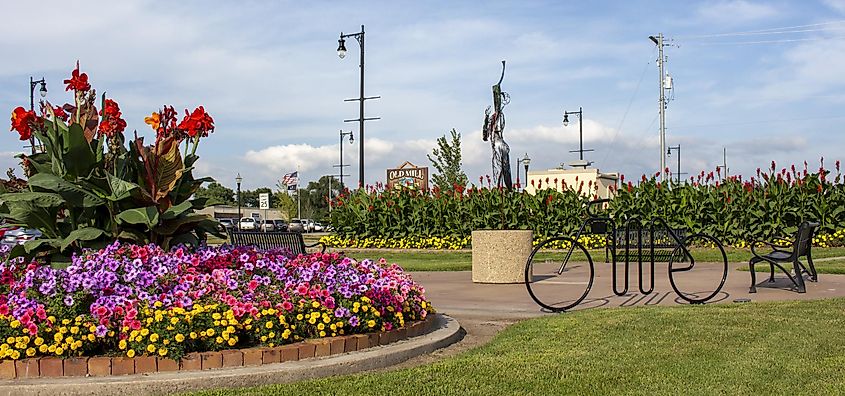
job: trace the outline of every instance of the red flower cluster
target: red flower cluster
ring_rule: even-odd
[[[126,126],[126,122],[121,117],[122,115],[118,103],[111,99],[106,99],[104,103],[104,107],[101,111],[100,114],[103,118],[99,125],[98,132],[100,136],[105,135],[110,138],[116,134],[122,134]]]
[[[77,61],[77,67],[72,71],[72,75],[71,79],[64,80],[64,83],[67,84],[66,91],[73,90],[79,92],[84,92],[90,90],[91,86],[88,82],[88,77],[86,73],[80,73],[79,68],[79,61]]]
[[[202,137],[207,137],[209,133],[213,132],[214,126],[212,117],[204,110],[203,106],[198,106],[192,113],[188,113],[187,108],[185,111],[185,116],[179,125],[178,128],[190,137],[194,137],[198,135]]]
[[[40,122],[40,119],[36,116],[34,111],[28,111],[21,107],[16,107],[11,115],[11,127],[10,131],[17,131],[20,135],[20,140],[29,140],[32,133],[32,126]]]
[[[66,112],[62,106],[57,106],[53,109],[53,113],[55,117],[60,119],[66,122],[69,118],[69,114]]]

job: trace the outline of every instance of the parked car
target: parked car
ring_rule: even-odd
[[[221,231],[226,232],[232,231],[236,228],[233,220],[231,219],[226,218],[222,219],[219,219],[218,221],[221,227]]]
[[[259,221],[260,226],[260,230],[264,232],[272,232],[276,231],[275,222],[272,220],[262,220],[264,221]]]
[[[250,217],[242,217],[239,222],[238,227],[240,231],[256,231],[258,227],[258,224],[254,218]]]
[[[323,228],[322,224],[317,222],[318,223],[314,223],[314,231],[317,232],[323,232],[324,230],[324,226]]]
[[[279,232],[287,232],[288,230],[288,224],[283,220],[282,220],[276,219],[278,220],[273,220],[275,225],[276,231]]]
[[[302,219],[303,227],[305,232],[309,232],[309,233],[314,231],[314,221],[310,219]]]
[[[16,228],[11,229],[6,229],[0,242],[4,245],[8,245],[12,246],[22,244],[28,241],[37,239],[41,237],[42,233],[38,229]]]
[[[296,232],[300,233],[305,232],[304,224],[303,224],[302,220],[298,219],[292,219],[288,226],[288,231],[291,232]]]

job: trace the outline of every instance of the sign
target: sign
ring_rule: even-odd
[[[270,205],[270,200],[269,193],[260,193],[259,196],[259,209],[269,209]]]
[[[387,170],[387,185],[388,189],[391,189],[403,187],[424,190],[428,189],[428,167],[419,167],[407,161],[397,168]]]

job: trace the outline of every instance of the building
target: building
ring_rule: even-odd
[[[529,170],[527,180],[524,186],[527,193],[534,194],[539,189],[554,188],[560,191],[567,189],[577,190],[581,187],[582,194],[589,195],[591,192],[596,194],[598,198],[610,198],[614,194],[610,187],[612,186],[616,187],[618,179],[618,173],[602,173],[599,169],[591,168],[581,168],[565,169],[558,168],[546,170],[534,171]]]

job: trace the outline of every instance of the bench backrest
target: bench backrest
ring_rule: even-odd
[[[819,226],[819,223],[805,221],[800,224],[795,238],[793,250],[793,258],[803,257],[809,255],[812,244],[812,240],[815,228]]]
[[[234,231],[230,233],[230,243],[234,245],[250,245],[265,249],[289,249],[293,255],[306,254],[306,248],[302,234],[294,232],[274,232],[270,233],[262,232],[236,232]]]

